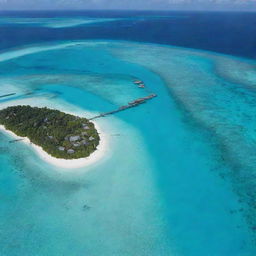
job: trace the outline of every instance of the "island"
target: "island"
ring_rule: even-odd
[[[96,150],[98,145],[99,145],[100,139],[98,132],[95,127],[94,124],[87,119],[62,112],[54,109],[33,107],[26,105],[19,105],[17,106],[13,106],[0,110],[0,125],[3,125],[7,131],[8,130],[14,133],[18,136],[28,138],[30,142],[42,148],[48,154],[55,158],[64,159],[78,159],[87,157]]]

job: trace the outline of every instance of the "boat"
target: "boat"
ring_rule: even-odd
[[[143,85],[143,81],[139,80],[135,80],[134,83],[137,84],[141,84],[142,83]]]

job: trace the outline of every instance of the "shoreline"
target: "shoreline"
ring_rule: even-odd
[[[27,145],[31,146],[31,147],[41,159],[48,163],[57,167],[60,167],[66,169],[73,169],[85,167],[95,163],[102,158],[103,158],[106,152],[107,147],[106,146],[107,143],[106,134],[104,134],[99,126],[96,122],[93,122],[98,133],[100,138],[99,144],[96,150],[89,156],[85,158],[73,159],[66,159],[56,158],[52,156],[45,151],[39,146],[33,143],[26,137],[21,137],[17,135],[13,132],[5,128],[4,125],[0,125],[0,131],[2,131],[15,139],[22,139],[21,143],[22,142]]]

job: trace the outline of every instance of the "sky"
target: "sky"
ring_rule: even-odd
[[[140,10],[214,10],[220,10],[225,11],[229,10],[238,11],[256,11],[256,0],[0,0],[0,10],[38,10],[42,9],[46,10],[51,9],[57,10],[68,9],[125,9],[131,10],[135,9]]]

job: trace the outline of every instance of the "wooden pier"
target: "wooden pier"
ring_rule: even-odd
[[[12,96],[16,94],[17,93],[9,93],[11,94],[0,95],[0,99],[1,98]]]
[[[120,112],[125,110],[128,109],[139,106],[140,105],[147,102],[148,100],[152,99],[158,96],[155,94],[150,94],[148,96],[136,99],[135,100],[128,103],[128,105],[120,106],[118,109],[111,111],[103,113],[100,114],[89,119],[90,120],[92,120],[103,117]]]

